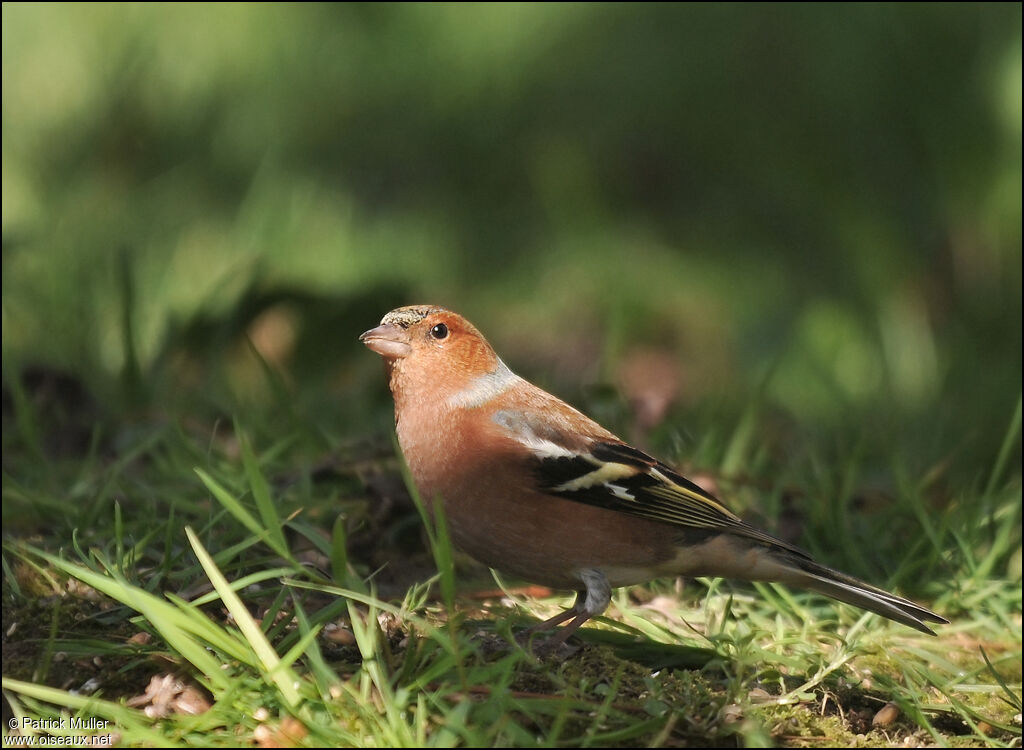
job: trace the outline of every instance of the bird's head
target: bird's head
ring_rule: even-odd
[[[382,356],[387,364],[393,392],[404,381],[418,385],[429,385],[432,392],[455,391],[463,388],[475,378],[493,372],[503,366],[493,349],[475,327],[460,315],[442,307],[426,305],[415,305],[395,309],[385,315],[379,326],[363,333],[359,338],[368,348]]]

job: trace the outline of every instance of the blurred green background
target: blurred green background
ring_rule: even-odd
[[[968,480],[989,471],[1021,392],[1021,4],[795,5],[571,5],[565,4],[459,5],[3,5],[3,377],[56,381],[85,394],[61,403],[98,419],[143,414],[218,415],[280,409],[283,391],[291,415],[339,439],[384,432],[389,404],[378,359],[355,340],[393,306],[425,302],[443,304],[468,315],[515,369],[635,434],[666,417],[678,436],[742,414],[750,406],[833,444],[890,455],[893,448],[914,468],[949,459]],[[635,420],[616,396],[606,411],[598,383],[634,399]]]

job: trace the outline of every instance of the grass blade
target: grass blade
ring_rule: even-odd
[[[298,679],[291,669],[282,665],[279,657],[250,613],[216,565],[191,528],[186,527],[186,533],[190,543],[202,566],[225,606],[232,615],[240,630],[259,659],[267,673],[279,690],[286,704],[293,710],[299,706],[300,698],[296,686]]]

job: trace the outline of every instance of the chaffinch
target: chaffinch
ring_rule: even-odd
[[[384,358],[395,405],[396,430],[401,448],[421,497],[429,504],[441,499],[454,543],[482,563],[530,582],[577,591],[574,607],[536,626],[543,629],[570,621],[551,642],[562,643],[586,621],[607,609],[612,588],[645,582],[661,576],[717,576],[756,581],[775,581],[808,589],[869,610],[932,635],[924,621],[947,623],[946,619],[918,605],[815,562],[807,553],[743,522],[711,494],[664,464],[631,446],[574,408],[513,373],[473,325],[456,313],[437,306],[407,306],[388,312],[379,326],[360,335],[360,341]]]

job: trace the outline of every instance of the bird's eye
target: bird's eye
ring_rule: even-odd
[[[445,324],[441,323],[431,328],[430,335],[437,340],[444,340],[449,334],[448,328]]]

